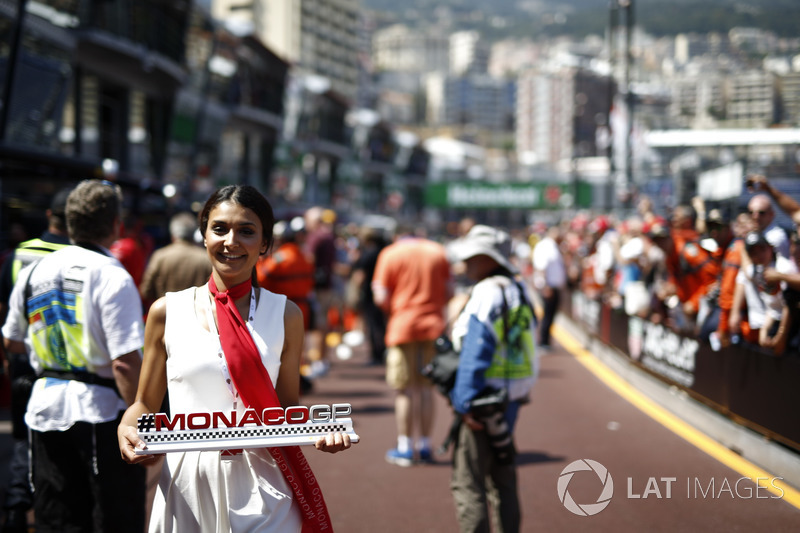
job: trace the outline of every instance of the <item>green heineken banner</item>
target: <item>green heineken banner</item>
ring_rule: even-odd
[[[425,193],[425,204],[430,207],[455,208],[527,209],[553,209],[591,206],[592,196],[592,185],[581,181],[576,184],[563,183],[519,183],[493,184],[482,182],[441,182],[427,185]]]

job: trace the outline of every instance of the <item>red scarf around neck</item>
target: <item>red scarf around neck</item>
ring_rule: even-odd
[[[260,415],[265,408],[281,406],[268,372],[262,362],[260,354],[234,302],[251,291],[252,283],[250,279],[225,291],[219,291],[212,275],[208,283],[209,290],[214,297],[220,342],[233,383],[245,407],[253,408]],[[284,476],[288,484],[292,489],[303,518],[302,532],[332,532],[333,528],[328,511],[317,481],[299,445],[268,448]]]

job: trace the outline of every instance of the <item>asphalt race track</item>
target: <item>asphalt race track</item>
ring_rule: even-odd
[[[733,469],[664,426],[607,385],[586,367],[599,363],[591,355],[577,353],[562,330],[558,337],[574,354],[557,345],[550,354],[542,356],[540,377],[530,404],[522,409],[516,433],[524,532],[557,531],[627,532],[688,531],[718,532],[800,531],[800,498],[797,491],[772,478],[776,474]],[[329,375],[315,382],[314,390],[300,399],[304,405],[352,403],[354,428],[362,440],[349,451],[333,455],[321,453],[308,446],[305,452],[318,478],[338,533],[458,532],[449,487],[449,455],[439,456],[437,464],[403,468],[386,463],[384,453],[396,443],[392,393],[384,383],[384,367],[366,365],[367,357],[364,347],[356,348],[351,360],[334,360]],[[10,426],[5,409],[0,415],[0,492],[5,490],[8,474],[6,466],[10,450]],[[435,444],[442,443],[452,418],[445,400],[437,395]],[[760,488],[752,480],[762,476]]]
[[[524,531],[799,531],[800,525],[797,494],[767,473],[758,488],[751,478],[727,466],[663,426],[606,385],[565,349],[557,347],[541,358],[541,374],[530,405],[522,409],[516,433]],[[306,405],[347,402],[353,405],[353,422],[361,441],[349,451],[335,455],[317,453],[309,448],[306,452],[325,494],[336,531],[349,533],[398,532],[458,532],[449,487],[449,455],[440,456],[437,464],[403,468],[386,463],[384,453],[396,443],[392,393],[383,382],[383,367],[365,366],[366,356],[358,349],[351,360],[334,362],[329,376],[317,381],[314,391],[301,399]],[[437,396],[435,443],[443,441],[452,415],[445,401]]]

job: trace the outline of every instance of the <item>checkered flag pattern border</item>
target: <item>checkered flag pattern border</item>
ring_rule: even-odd
[[[289,424],[217,428],[186,430],[167,430],[155,431],[154,414],[146,414],[138,419],[138,435],[147,445],[146,450],[137,450],[136,454],[158,454],[182,451],[203,451],[314,444],[319,438],[331,432],[340,432],[349,434],[352,442],[357,442],[358,438],[354,431],[351,419],[338,419],[334,422],[307,422],[300,424]]]

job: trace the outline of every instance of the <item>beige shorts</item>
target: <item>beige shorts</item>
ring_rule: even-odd
[[[432,359],[435,354],[434,340],[429,341],[419,341],[392,346],[387,349],[386,362],[386,382],[392,389],[402,390],[411,386],[432,385],[431,381],[422,375],[421,371]]]
[[[328,315],[330,308],[339,306],[339,299],[335,289],[315,289],[315,305],[313,308],[314,312],[313,329],[325,332],[330,331],[329,319]]]

